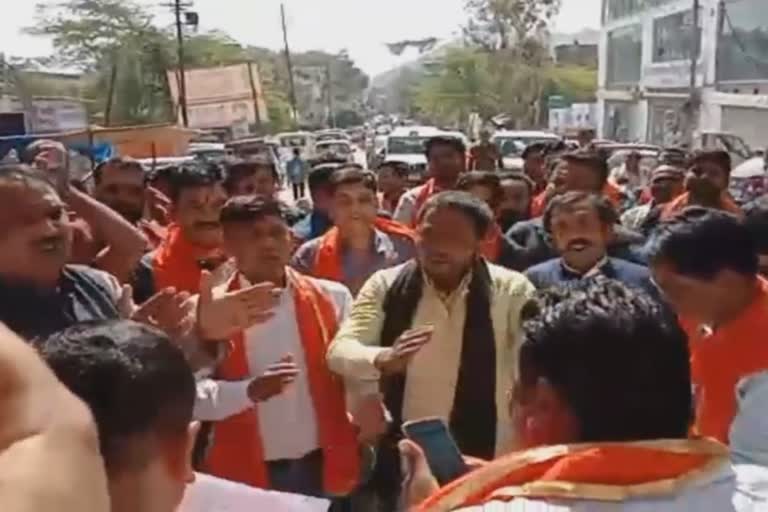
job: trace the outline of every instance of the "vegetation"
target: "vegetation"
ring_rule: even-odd
[[[152,15],[143,7],[131,0],[68,0],[62,1],[38,3],[36,24],[27,31],[33,34],[52,37],[56,55],[45,64],[55,63],[62,66],[78,68],[85,74],[84,96],[89,100],[96,120],[103,120],[108,110],[110,124],[134,124],[169,121],[175,118],[167,82],[167,71],[178,67],[175,33],[171,28],[162,28],[155,24]],[[258,63],[271,123],[261,128],[278,130],[290,128],[293,123],[287,93],[289,86],[288,70],[281,53],[258,47],[244,47],[222,31],[185,35],[185,63],[188,68],[217,66],[250,61]],[[359,108],[362,94],[368,84],[368,77],[355,66],[346,53],[307,52],[294,55],[293,60],[297,74],[308,65],[330,70],[331,85],[325,84],[326,89],[333,92],[332,101],[339,106],[339,111]],[[36,94],[40,84],[26,83],[27,94]],[[107,108],[111,82],[115,84],[111,108]],[[308,106],[299,104],[299,111]]]
[[[413,71],[404,72],[395,83],[394,92],[400,95],[399,103],[404,105],[403,112],[424,116],[442,125],[463,124],[471,113],[478,113],[485,121],[497,113],[506,113],[521,126],[534,126],[544,119],[543,102],[548,95],[562,95],[573,101],[593,101],[597,83],[597,70],[583,67],[558,65],[552,60],[547,44],[548,28],[552,19],[559,12],[560,0],[467,0],[465,6],[470,18],[463,30],[464,39],[463,43],[446,48],[415,77]]]

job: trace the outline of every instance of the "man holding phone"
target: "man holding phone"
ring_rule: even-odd
[[[422,210],[418,225],[417,258],[399,266],[376,273],[363,286],[347,320],[342,326],[328,352],[328,362],[332,370],[349,380],[367,382],[377,388],[380,380],[385,392],[385,402],[393,418],[392,429],[380,448],[378,465],[374,484],[385,509],[387,500],[397,496],[400,482],[399,467],[395,446],[403,422],[436,417],[448,425],[462,453],[482,458],[491,458],[509,448],[514,435],[505,418],[507,408],[504,391],[514,373],[515,353],[519,338],[519,317],[521,308],[534,289],[522,275],[488,263],[482,256],[483,241],[493,221],[493,214],[485,203],[465,192],[444,192],[429,199]]]
[[[424,453],[432,448],[405,440],[399,444],[408,475],[404,499],[407,511],[430,512],[496,510],[502,512],[588,510],[592,512],[617,511],[633,512],[660,511],[745,511],[758,509],[765,499],[766,468],[731,464],[727,447],[711,439],[688,439],[693,401],[687,338],[674,319],[652,299],[617,282],[599,278],[547,290],[525,307],[525,339],[520,349],[518,377],[510,395],[511,417],[525,451],[510,453],[440,489]]]

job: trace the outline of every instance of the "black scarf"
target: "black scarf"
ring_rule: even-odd
[[[460,363],[450,427],[462,453],[486,459],[493,458],[495,448],[497,415],[495,395],[496,383],[496,360],[495,339],[491,314],[491,279],[488,267],[484,260],[478,259],[473,268],[466,301],[467,306]],[[402,270],[388,291],[383,304],[384,318],[381,337],[381,346],[390,348],[402,333],[413,327],[412,322],[422,296],[423,282],[423,272],[416,261],[411,261]],[[393,423],[398,432],[402,422],[403,397],[407,375],[400,375],[384,379],[383,384],[386,405],[393,416]],[[440,339],[433,339],[430,343],[441,343]]]

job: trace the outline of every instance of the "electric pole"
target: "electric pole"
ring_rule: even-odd
[[[288,39],[284,4],[281,4],[280,8],[281,12],[281,20],[283,35],[285,56],[289,79],[289,89],[290,99],[294,121],[298,123],[298,114],[294,76],[292,63]]]
[[[183,8],[181,0],[174,0],[173,9],[174,9],[177,40],[178,64],[178,77],[179,99],[179,105],[181,110],[182,120],[184,127],[189,127],[187,107],[187,100],[186,81],[184,51],[184,42],[182,18],[182,10]]]
[[[701,39],[702,33],[699,29],[700,15],[700,0],[693,0],[692,13],[691,44],[690,53],[691,51],[689,84],[688,127],[687,135],[692,148],[693,147],[695,127],[697,126],[696,116],[699,110],[700,96],[697,85],[697,78],[698,62],[701,50]]]
[[[331,64],[330,62],[326,64],[326,67],[327,99],[328,117],[329,128],[336,128],[335,115],[334,116],[333,90],[331,70]]]

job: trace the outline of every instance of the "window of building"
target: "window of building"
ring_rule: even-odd
[[[666,4],[675,0],[605,0],[604,9],[604,17],[606,21],[610,21],[638,14],[646,10]]]
[[[607,42],[607,85],[632,85],[640,82],[642,63],[642,29],[640,23],[614,30],[608,33]]]
[[[666,62],[690,59],[693,51],[693,10],[689,10],[656,19],[653,24],[653,62]]]
[[[717,76],[719,81],[739,81],[768,80],[768,9],[765,9],[765,0],[732,0],[724,3],[722,29],[718,42]]]

